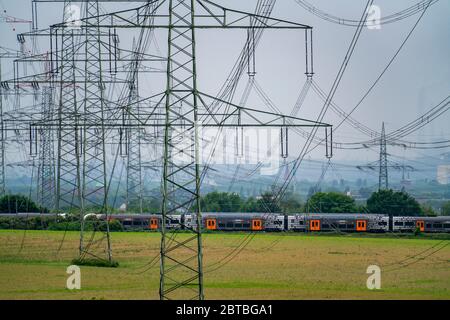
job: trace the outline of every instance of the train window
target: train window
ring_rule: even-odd
[[[427,228],[431,228],[433,226],[429,223],[427,223],[426,226]]]
[[[279,220],[275,220],[273,223],[276,225],[281,225],[282,223],[283,222]]]
[[[299,224],[299,225],[303,225],[304,223],[304,221],[300,221]]]
[[[233,228],[234,226],[232,222],[228,222],[226,225],[227,228]]]
[[[450,228],[450,224],[446,223],[445,225],[444,223],[444,228]]]
[[[291,219],[291,223],[295,223],[295,219]]]
[[[409,222],[405,222],[405,226],[414,226],[414,222],[412,221],[407,221]]]
[[[222,228],[226,227],[225,226],[225,224],[223,223],[219,223],[219,227]]]
[[[382,221],[378,222],[378,225],[382,226],[386,226],[387,224],[387,222],[385,221]]]
[[[248,223],[244,223],[243,226],[245,228],[250,228],[250,224]]]
[[[395,221],[394,224],[396,226],[402,226],[405,224],[403,222],[399,221]]]
[[[436,224],[435,222],[434,227],[435,228],[442,228],[442,224]]]
[[[242,224],[241,223],[237,223],[233,226],[236,228],[242,228]]]
[[[327,224],[322,224],[322,228],[329,228],[329,225]]]

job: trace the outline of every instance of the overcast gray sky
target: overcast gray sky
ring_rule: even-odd
[[[385,121],[388,132],[400,127],[435,105],[448,95],[450,86],[450,1],[442,0],[430,7],[406,45],[389,70],[369,96],[353,115],[356,119],[375,130],[380,130],[381,122]],[[268,31],[264,35],[257,52],[257,80],[277,106],[285,113],[290,113],[304,83],[304,44],[302,35],[287,31]],[[350,111],[386,65],[418,18],[417,14],[404,20],[383,26],[378,30],[364,29],[340,86],[334,99],[345,111]],[[356,28],[334,24],[323,20],[306,11],[293,0],[278,0],[272,16],[311,25],[314,29],[315,79],[326,92],[330,89]],[[200,90],[215,94],[225,80],[245,41],[245,34],[233,31],[200,31],[197,36],[199,79]],[[328,13],[347,19],[359,19],[366,4],[364,0],[309,0],[317,7]],[[446,114],[437,121],[407,139],[415,141],[432,141],[450,137],[450,114]],[[10,15],[31,20],[31,0],[0,0],[0,8]],[[42,4],[39,11],[40,28],[62,20],[62,5]],[[376,0],[375,4],[380,7],[382,16],[392,14],[415,4],[420,0]],[[16,47],[16,32],[27,30],[25,25],[0,24],[1,46]],[[322,104],[311,89],[299,117],[315,119]],[[376,159],[377,155],[373,150],[347,152],[336,150],[335,157],[339,159],[363,161]],[[335,134],[335,140],[352,142],[367,139],[364,135],[348,126],[343,126]],[[253,13],[257,0],[224,0],[216,2]],[[330,110],[324,120],[336,126],[341,120]],[[249,100],[249,107],[263,105],[254,94]],[[424,153],[412,151],[399,151],[403,156],[414,157]],[[113,8],[123,8],[123,5],[103,5],[108,12]],[[321,150],[313,156],[318,158],[325,153]],[[159,42],[165,42],[162,34]]]

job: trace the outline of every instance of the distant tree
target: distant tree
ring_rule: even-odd
[[[42,208],[30,199],[22,195],[6,195],[0,198],[0,213],[15,213],[38,212],[48,212],[48,209]]]
[[[354,199],[344,194],[335,192],[318,192],[308,199],[306,206],[310,212],[333,213],[346,213],[358,212],[358,208],[355,203]]]
[[[450,201],[445,202],[442,206],[442,215],[449,216],[450,216]]]
[[[240,210],[243,204],[243,200],[239,195],[235,193],[219,192],[211,192],[201,198],[200,202],[201,204],[201,210],[204,212],[236,212]]]
[[[281,211],[285,213],[301,212],[303,208],[303,207],[300,196],[296,194],[292,193],[288,193],[281,199],[280,203]]]
[[[422,210],[419,203],[411,196],[405,192],[397,192],[390,189],[388,190],[381,190],[373,193],[367,201],[367,208],[369,212],[374,213],[378,213],[387,214],[395,216],[407,216],[422,215]]]
[[[422,205],[421,207],[422,213],[423,215],[431,217],[437,216],[437,214],[434,210],[432,206],[428,205]]]
[[[242,204],[241,209],[244,212],[257,212],[257,202],[256,198],[252,197],[250,197]]]
[[[256,212],[281,212],[281,208],[276,200],[275,195],[271,192],[266,192],[261,195],[261,197],[257,200],[256,205]]]
[[[274,194],[270,192],[264,192],[258,199],[252,198],[248,198],[242,206],[242,211],[247,212],[283,212],[280,206],[276,200]]]

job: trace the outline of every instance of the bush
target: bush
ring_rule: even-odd
[[[103,267],[116,268],[120,265],[117,261],[113,260],[111,262],[107,260],[91,259],[84,259],[76,258],[78,259],[73,259],[71,263],[72,265],[83,266]]]
[[[6,195],[0,198],[0,213],[18,213],[16,212],[23,213],[30,212],[37,213],[41,212],[42,213],[46,213],[50,211],[46,208],[44,208],[39,206],[29,198],[22,195]]]

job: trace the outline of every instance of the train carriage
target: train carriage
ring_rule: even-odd
[[[202,218],[203,228],[207,230],[237,231],[284,231],[284,216],[280,214],[266,213],[203,213]]]
[[[392,227],[394,232],[412,232],[416,230],[423,232],[450,232],[450,216],[432,217],[410,217],[401,216],[397,217],[393,217],[393,225]]]
[[[124,230],[160,230],[162,222],[162,218],[161,215],[151,214],[115,214],[110,216],[110,220],[117,220],[122,223]],[[166,220],[166,229],[180,229],[181,227],[180,223],[182,216],[180,215],[170,215]]]
[[[388,215],[372,214],[356,214],[352,213],[332,214],[322,213],[324,214],[301,214],[291,215],[287,217],[288,223],[288,230],[299,231],[329,231],[352,232],[384,232],[388,231],[389,219]]]

